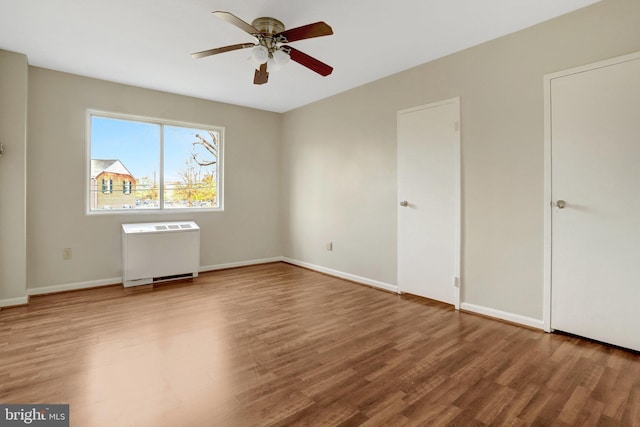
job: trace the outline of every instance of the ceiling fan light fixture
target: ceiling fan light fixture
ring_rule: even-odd
[[[283,50],[277,49],[279,50],[274,51],[272,55],[274,62],[281,67],[287,64],[290,60],[290,55],[283,51]]]
[[[267,62],[267,66],[268,70],[275,72],[278,71],[282,69],[282,66],[277,63],[274,59],[273,56],[270,56]]]
[[[252,49],[251,59],[258,65],[265,63],[269,58],[269,54],[268,50],[265,46],[261,45],[258,45],[253,48]]]

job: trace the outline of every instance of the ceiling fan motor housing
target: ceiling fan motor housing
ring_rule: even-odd
[[[272,36],[279,33],[284,31],[285,27],[283,23],[275,18],[267,17],[260,17],[253,20],[251,25],[262,33],[266,35]]]

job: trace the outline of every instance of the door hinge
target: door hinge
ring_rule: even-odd
[[[455,277],[454,280],[454,286],[455,288],[459,288],[460,286],[460,279],[457,277]]]
[[[460,125],[458,121],[457,120],[454,124],[454,128],[456,132],[460,130]]]

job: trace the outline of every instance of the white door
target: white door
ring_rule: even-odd
[[[551,328],[640,351],[640,57],[631,60],[627,57],[620,63],[599,64],[594,68],[550,79],[551,109],[551,197],[552,201],[551,234]]]
[[[456,279],[459,275],[459,229],[460,225],[459,204],[459,152],[460,148],[459,127],[459,97],[442,102],[398,112],[397,122],[398,150],[398,285],[400,292],[405,292],[452,304],[459,308],[459,294]]]

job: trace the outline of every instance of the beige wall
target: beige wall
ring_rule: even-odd
[[[21,304],[26,303],[27,286],[26,243],[26,135],[28,66],[26,55],[0,50],[0,140],[5,146],[5,153],[0,159],[0,306]]]
[[[396,277],[396,111],[457,96],[461,96],[463,197],[462,302],[541,320],[543,279],[543,74],[640,50],[640,0],[605,0],[600,3],[553,20],[284,114],[283,124],[283,222],[290,224],[284,237],[284,256],[394,285]],[[325,251],[327,241],[334,241],[334,252]]]
[[[282,252],[279,216],[280,202],[279,180],[281,159],[280,146],[281,115],[267,112],[149,90],[37,68],[29,67],[28,238],[28,281],[30,289],[79,283],[108,281],[121,276],[120,224],[127,222],[178,220],[194,220],[201,226],[201,256],[200,265],[204,267],[280,256]],[[86,108],[129,114],[226,127],[224,179],[225,212],[205,212],[185,214],[134,214],[86,215],[85,196],[88,179],[86,173]],[[72,260],[62,260],[62,249],[73,248]],[[57,191],[49,191],[53,169],[56,182],[61,183]]]

